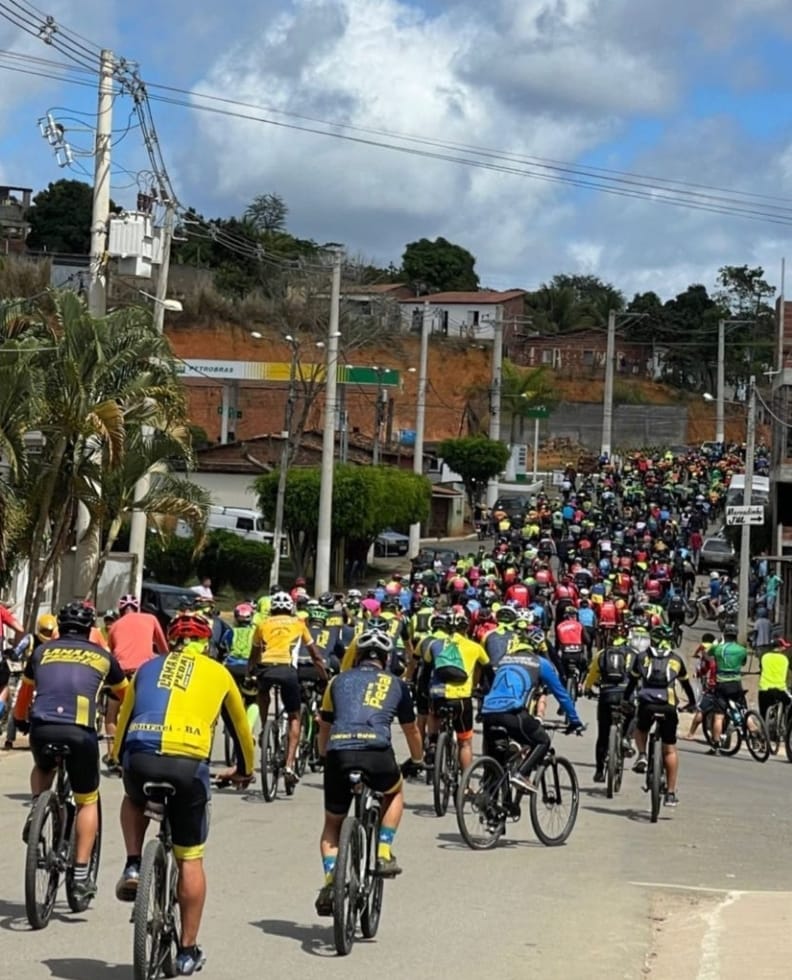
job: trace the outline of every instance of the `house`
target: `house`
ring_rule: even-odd
[[[400,300],[414,297],[414,292],[408,285],[402,282],[391,283],[343,284],[341,288],[342,309],[352,317],[370,318],[382,329],[399,331],[401,322]]]
[[[508,343],[504,340],[504,349],[507,356],[517,364],[528,367],[548,367],[566,377],[594,378],[604,376],[607,341],[607,331],[586,328],[559,334],[538,334],[525,329],[513,332]],[[651,345],[627,341],[617,334],[615,354],[615,369],[617,376],[643,376],[656,377],[661,358]]]
[[[27,219],[27,213],[31,205],[32,189],[16,187],[0,186],[0,249],[4,255],[13,252],[24,252],[26,239],[30,229]]]
[[[428,303],[431,313],[431,332],[444,336],[465,338],[471,340],[492,340],[494,336],[494,322],[500,319],[504,325],[504,345],[510,342],[512,336],[525,320],[524,298],[526,290],[515,289],[508,291],[482,290],[478,291],[441,292],[418,297],[400,299],[403,329],[420,331],[425,309]]]

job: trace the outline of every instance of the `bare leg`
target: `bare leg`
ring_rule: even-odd
[[[76,835],[75,864],[88,864],[95,842],[99,824],[98,811],[98,806],[96,802],[85,804],[78,804],[76,812]]]
[[[678,754],[675,745],[667,745],[663,744],[663,751],[664,763],[667,779],[667,791],[670,793],[675,793],[677,784],[678,766]]]
[[[120,813],[121,828],[127,855],[141,855],[145,834],[149,821],[145,816],[143,808],[138,806],[125,796],[122,801]]]
[[[206,879],[203,866],[203,860],[200,858],[191,860],[179,860],[178,898],[181,916],[181,946],[186,947],[196,946],[206,895]]]

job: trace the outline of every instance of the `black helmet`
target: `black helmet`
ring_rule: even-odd
[[[328,591],[321,594],[318,598],[319,605],[328,610],[333,610],[336,602],[334,594]]]
[[[60,610],[57,617],[60,635],[78,635],[87,637],[95,623],[96,614],[94,609],[82,602],[76,601],[69,603]]]
[[[447,612],[437,612],[431,617],[430,624],[431,631],[440,630],[447,632],[451,632],[453,628],[453,623],[452,618]]]
[[[722,631],[724,638],[736,638],[738,635],[738,628],[736,624],[730,622],[725,624]]]

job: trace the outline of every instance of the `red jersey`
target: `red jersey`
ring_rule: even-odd
[[[529,589],[521,582],[516,582],[507,589],[505,597],[508,600],[512,600],[518,604],[521,608],[527,608],[530,597]]]
[[[618,623],[618,611],[614,602],[610,600],[606,600],[600,607],[599,614],[599,621],[601,626],[610,627],[615,627]]]
[[[572,648],[577,648],[577,652],[583,649],[584,631],[583,627],[579,621],[572,619],[567,619],[557,624],[556,629],[556,640],[561,652],[565,650],[572,652]]]

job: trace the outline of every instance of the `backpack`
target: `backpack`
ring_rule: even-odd
[[[668,601],[667,609],[669,613],[681,614],[685,612],[685,602],[681,595],[677,594],[671,597]]]
[[[674,682],[678,673],[678,660],[673,660],[671,651],[658,651],[649,655],[649,662],[645,665],[644,680],[644,686],[651,688],[660,688],[665,689],[671,686]]]
[[[457,683],[464,683],[468,678],[468,673],[465,667],[461,652],[457,643],[450,637],[442,641],[442,645],[433,656],[433,674],[436,679],[444,682]]]
[[[600,659],[600,676],[602,685],[621,685],[625,683],[627,668],[627,650],[623,647],[609,647],[602,652]]]

